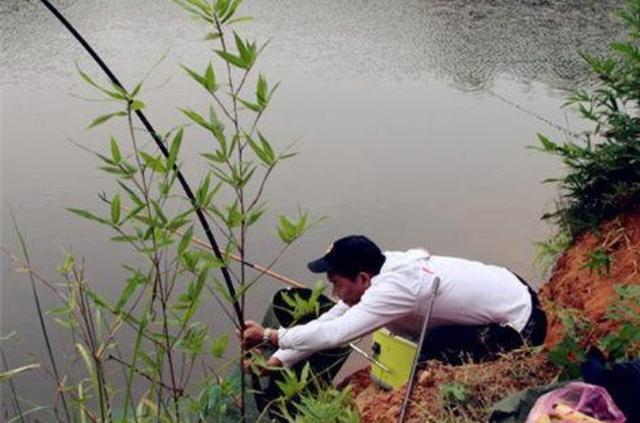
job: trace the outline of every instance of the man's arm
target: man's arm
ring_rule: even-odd
[[[280,348],[271,356],[270,360],[274,359],[272,365],[277,366],[278,361],[280,366],[289,367],[303,360],[312,354],[312,351],[300,351],[292,349],[284,349]],[[316,320],[321,321],[326,321],[334,319],[344,314],[348,310],[349,306],[340,300],[331,309],[319,316]],[[276,342],[271,341],[273,345],[277,345],[277,340],[273,340]]]
[[[366,291],[358,304],[350,308],[340,317],[327,321],[321,321],[317,320],[304,325],[286,329],[279,329],[276,335],[272,335],[273,341],[277,341],[280,348],[304,351],[315,351],[335,347],[374,331],[390,322],[411,314],[415,312],[419,285],[406,283],[402,275],[394,273],[380,275],[379,280]]]
[[[341,316],[331,320],[325,321],[317,319],[307,324],[298,326],[288,329],[281,328],[277,331],[273,330],[269,331],[269,339],[272,345],[277,345],[283,349],[292,349],[300,351],[316,351],[334,347],[355,339],[376,329],[392,321],[413,313],[416,309],[417,288],[416,284],[403,283],[403,278],[397,274],[385,275],[385,279],[376,284],[367,290],[358,304],[350,308]],[[248,323],[243,339],[248,346],[255,345],[261,341],[265,330],[254,322]]]

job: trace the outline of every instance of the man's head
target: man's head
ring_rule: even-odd
[[[308,268],[315,273],[326,273],[329,280],[333,285],[334,294],[350,306],[359,302],[362,295],[370,285],[371,279],[379,273],[385,259],[379,247],[366,237],[358,235],[350,235],[335,241],[323,257],[308,263]]]

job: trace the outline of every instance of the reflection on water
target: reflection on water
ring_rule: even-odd
[[[268,199],[272,212],[294,212],[299,202],[317,214],[331,218],[301,241],[278,266],[279,271],[312,284],[304,262],[318,255],[333,238],[349,233],[366,233],[388,250],[425,245],[435,253],[467,256],[508,265],[537,284],[539,280],[531,268],[531,241],[546,237],[548,229],[537,220],[554,192],[538,182],[560,171],[554,161],[524,148],[534,142],[536,132],[563,137],[552,125],[578,125],[560,109],[563,89],[587,77],[576,50],[604,51],[606,43],[621,31],[609,15],[623,1],[533,0],[521,1],[425,0],[389,1],[265,0],[247,2],[247,12],[258,19],[244,29],[259,41],[274,35],[259,70],[284,82],[264,123],[265,131],[284,145],[299,138],[298,150],[302,153],[274,175]],[[112,265],[132,260],[130,252],[107,242],[109,234],[64,212],[64,207],[77,206],[98,210],[101,206],[94,193],[112,189],[112,182],[96,172],[94,159],[64,140],[71,138],[94,149],[102,149],[110,135],[125,137],[122,127],[116,124],[88,132],[83,130],[93,117],[111,109],[108,104],[82,101],[68,94],[87,95],[75,72],[75,62],[92,73],[96,68],[66,32],[35,1],[7,0],[0,1],[2,118],[2,245],[18,252],[8,213],[11,206],[30,242],[32,259],[45,274],[52,275],[68,247],[86,257],[87,276],[107,297],[120,291],[122,275]],[[162,55],[166,57],[154,74],[144,98],[152,121],[161,131],[183,122],[175,107],[205,108],[206,99],[177,69],[178,62],[202,67],[210,53],[201,41],[202,33],[171,1],[137,0],[83,1],[63,0],[56,2],[125,82],[137,81]],[[21,363],[26,351],[42,350],[25,275],[15,274],[3,256],[2,281],[2,334],[15,329],[25,338],[25,346],[9,355],[11,363]],[[204,170],[196,156],[208,146],[188,129],[183,148],[188,176],[194,181]],[[270,226],[255,233],[249,255],[255,262],[267,262],[276,246]],[[255,288],[249,300],[250,317],[259,317],[277,284],[267,280]],[[36,398],[47,398],[48,386],[30,375],[20,380]],[[213,331],[228,329],[213,304],[204,310]],[[46,307],[56,302],[43,293]]]
[[[524,82],[535,81],[562,88],[585,77],[585,68],[577,53],[581,50],[599,53],[604,51],[607,42],[620,32],[620,26],[611,19],[611,12],[623,5],[621,0],[586,1],[578,0],[481,1],[471,0],[417,0],[392,3],[382,1],[273,1],[249,2],[247,12],[258,19],[249,29],[263,39],[270,34],[274,35],[273,46],[267,59],[269,65],[284,68],[298,67],[309,73],[327,78],[360,78],[390,80],[424,79],[436,75],[464,89],[478,89],[491,85],[499,75],[508,74]],[[197,37],[182,14],[171,2],[114,0],[109,2],[67,0],[58,2],[64,13],[93,40],[104,54],[116,60],[131,56],[139,60],[156,47],[168,47],[179,56],[189,56],[188,48]],[[60,60],[52,62],[49,58],[79,54],[79,50],[44,9],[20,0],[5,0],[0,7],[3,24],[2,40],[5,50],[3,80],[9,83],[31,71],[68,74],[71,70],[59,66]]]

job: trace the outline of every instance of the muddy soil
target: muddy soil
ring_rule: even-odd
[[[613,329],[612,323],[606,319],[606,313],[609,306],[617,297],[613,287],[618,284],[628,285],[640,283],[640,210],[619,217],[603,224],[597,232],[585,233],[557,260],[550,279],[541,289],[540,296],[550,318],[550,324],[546,344],[550,346],[558,342],[564,334],[564,329],[558,315],[559,310],[570,308],[580,310],[594,325],[594,329],[589,338],[589,342],[595,342]],[[593,252],[599,249],[611,258],[608,269],[589,269],[589,263]]]

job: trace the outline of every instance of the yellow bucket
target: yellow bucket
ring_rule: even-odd
[[[407,383],[410,376],[413,361],[417,352],[417,344],[402,337],[394,335],[388,330],[383,328],[378,330],[373,333],[373,358],[385,367],[384,368],[374,363],[371,369],[371,379],[378,385],[386,389],[395,389]]]

